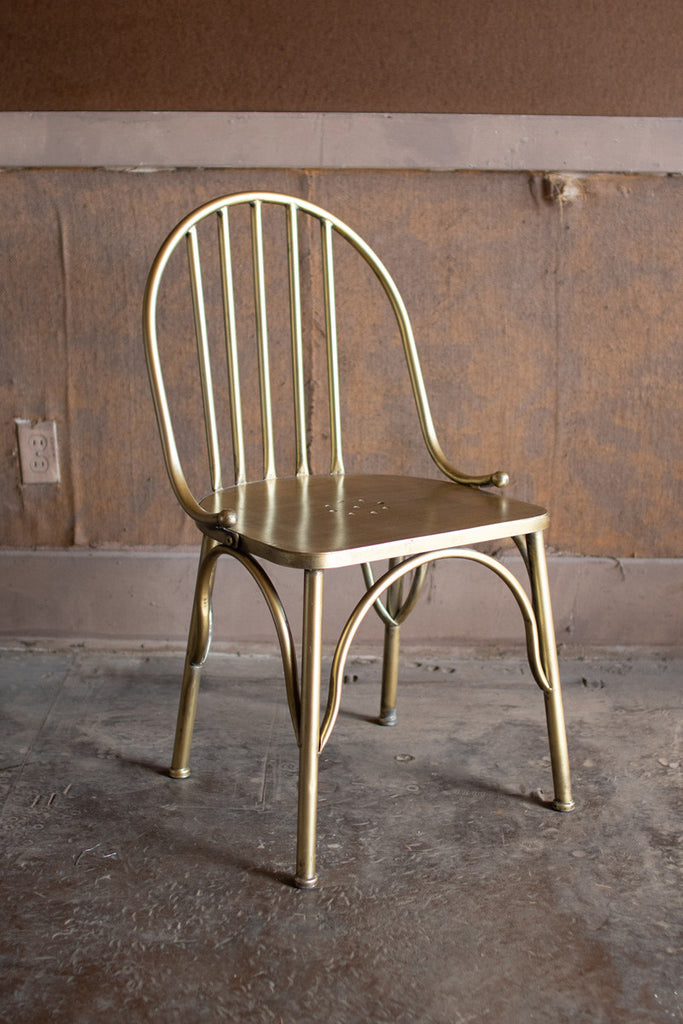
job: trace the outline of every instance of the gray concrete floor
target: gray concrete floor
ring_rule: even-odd
[[[206,668],[189,780],[173,781],[162,771],[169,760],[182,658],[172,653],[107,654],[78,649],[0,653],[2,853],[0,1020],[11,1022],[248,1022],[361,1024],[463,1024],[467,1022],[666,1022],[683,1020],[681,861],[681,658],[650,653],[561,658],[577,810],[563,816],[542,805],[550,786],[542,697],[518,655],[404,660],[398,724],[393,730],[376,726],[379,665],[361,659],[351,665],[338,727],[322,756],[318,854],[320,889],[301,893],[290,885],[294,854],[297,753],[275,660],[213,654]]]

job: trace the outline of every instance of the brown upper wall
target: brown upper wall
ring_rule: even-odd
[[[683,5],[680,0],[575,0],[571,5],[557,0],[342,0],[335,4],[312,0],[150,0],[144,4],[129,2],[23,0],[2,5],[3,66],[0,75],[0,110],[195,110],[348,111],[647,116],[683,115]]]

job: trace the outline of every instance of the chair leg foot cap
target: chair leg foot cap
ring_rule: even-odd
[[[395,726],[397,723],[397,714],[396,709],[391,709],[387,711],[382,711],[377,722],[383,726]]]
[[[180,779],[187,778],[190,774],[190,769],[188,768],[177,769],[169,768],[169,776],[173,778]]]
[[[568,812],[572,811],[575,807],[575,803],[572,799],[569,802],[556,799],[552,801],[551,805],[553,809],[559,812]]]
[[[304,890],[316,889],[318,882],[318,877],[316,873],[312,878],[303,878],[299,876],[295,876],[294,883],[297,888]]]

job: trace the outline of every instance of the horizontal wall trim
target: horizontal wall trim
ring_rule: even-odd
[[[196,551],[0,551],[0,639],[76,638],[85,642],[182,644],[186,635],[197,563]],[[558,643],[582,646],[683,646],[681,615],[683,604],[683,559],[617,559],[550,556],[549,570]],[[406,643],[411,647],[523,643],[523,625],[516,604],[506,588],[479,564],[438,564],[432,568],[421,601],[402,629]],[[272,623],[264,602],[250,578],[238,564],[226,557],[220,565],[215,592],[214,637],[235,651],[255,645],[277,646]],[[325,644],[332,644],[364,587],[359,570],[355,568],[326,573]],[[301,572],[270,566],[296,637],[301,636]],[[372,612],[357,635],[360,648],[381,649],[381,625]],[[502,560],[516,575],[523,575],[520,557],[510,554]]]
[[[191,167],[220,168],[394,169],[455,170],[675,173],[683,171],[683,118],[350,113],[198,112],[82,112],[0,112],[0,167],[96,167],[137,170]]]

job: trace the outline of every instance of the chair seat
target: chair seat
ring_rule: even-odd
[[[323,569],[518,536],[544,529],[548,523],[548,513],[541,507],[444,480],[384,475],[328,475],[282,478],[252,482],[220,490],[201,501],[202,508],[214,512],[230,508],[238,514],[235,528],[243,551],[281,565],[303,569]]]

